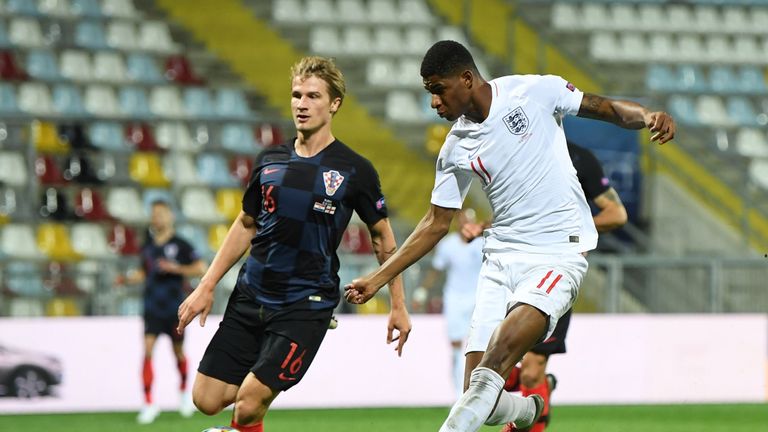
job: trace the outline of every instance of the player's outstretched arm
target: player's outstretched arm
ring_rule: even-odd
[[[252,217],[241,211],[239,215],[230,228],[220,248],[217,252],[210,266],[202,277],[200,282],[193,292],[186,298],[179,308],[178,313],[179,323],[176,331],[181,334],[185,328],[196,316],[200,315],[200,325],[203,326],[213,304],[213,295],[216,285],[223,276],[242,256],[249,247],[251,238],[256,234],[256,226],[255,221]]]
[[[402,349],[407,340],[412,327],[405,303],[405,298],[403,280],[401,275],[398,275],[389,282],[391,308],[389,318],[387,336],[387,344],[398,341],[396,349],[398,356],[402,355]],[[395,237],[388,219],[384,218],[372,225],[368,226],[371,236],[373,248],[379,264],[383,264],[385,262],[395,254],[397,247]],[[393,336],[394,330],[398,330],[398,336]]]
[[[354,280],[345,287],[345,297],[348,302],[356,304],[361,304],[367,301],[385,284],[393,279],[408,267],[425,255],[447,234],[452,220],[457,210],[431,205],[430,209],[398,251],[374,272],[362,278]]]
[[[612,99],[592,94],[585,93],[582,100],[578,114],[579,117],[596,119],[610,122],[627,129],[640,129],[647,127],[653,134],[650,139],[663,144],[673,139],[676,131],[676,125],[674,119],[668,114],[662,111],[652,112],[642,105],[631,101]]]

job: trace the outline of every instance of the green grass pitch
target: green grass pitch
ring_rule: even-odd
[[[768,404],[742,404],[738,405],[677,405],[655,406],[564,406],[555,408],[548,432],[645,432],[652,431],[675,432],[700,432],[709,431],[752,432],[768,430]],[[447,414],[447,408],[404,408],[382,409],[283,410],[274,410],[268,414],[265,424],[265,432],[436,432]],[[146,432],[199,432],[208,427],[228,424],[231,413],[227,411],[216,417],[208,417],[198,414],[188,419],[181,418],[176,412],[165,412],[151,425],[140,426],[135,423],[135,413],[62,414],[52,415],[0,415],[0,431],[113,432],[133,431]],[[482,432],[498,431],[499,427],[483,427]]]

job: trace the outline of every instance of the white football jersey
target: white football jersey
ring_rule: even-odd
[[[596,247],[597,234],[591,214],[568,153],[564,132],[560,120],[564,114],[577,114],[584,94],[559,76],[513,75],[489,81],[493,93],[489,116],[481,123],[475,123],[463,116],[454,123],[442,147],[436,163],[436,179],[431,199],[432,205],[460,209],[473,180],[477,178],[488,198],[493,212],[492,226],[485,232],[485,251],[517,251],[533,253],[552,253],[585,252]]]
[[[444,301],[454,301],[474,303],[475,292],[482,262],[483,240],[475,239],[468,243],[462,239],[459,233],[452,233],[441,240],[436,247],[432,262],[433,268],[446,272],[446,279],[444,289]]]

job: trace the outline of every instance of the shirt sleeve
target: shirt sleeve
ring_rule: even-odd
[[[458,167],[453,162],[450,157],[450,145],[444,145],[438,158],[436,164],[436,174],[435,183],[431,197],[431,203],[438,206],[446,208],[460,209],[471,185],[472,177]]]
[[[574,164],[577,171],[577,175],[585,194],[585,196],[589,201],[593,200],[606,191],[611,188],[609,180],[605,175],[600,163],[594,154],[587,149],[582,148],[579,152],[579,156],[578,163]]]
[[[545,105],[548,110],[553,114],[566,115],[577,115],[583,98],[583,93],[571,83],[559,76],[553,75],[545,75],[540,77],[534,87],[538,100]]]
[[[372,225],[388,216],[386,204],[384,196],[382,192],[378,174],[372,164],[367,160],[363,159],[363,163],[359,166],[357,176],[358,187],[357,192],[354,198],[354,209],[366,225]]]
[[[447,269],[448,263],[447,250],[446,243],[448,240],[448,236],[442,240],[438,244],[435,250],[435,253],[432,260],[432,267],[438,270],[443,271]]]
[[[245,213],[254,218],[257,218],[261,207],[262,200],[261,187],[259,180],[262,167],[263,156],[263,152],[258,155],[245,192],[242,201],[242,208]]]

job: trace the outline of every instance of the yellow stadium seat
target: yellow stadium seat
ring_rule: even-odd
[[[75,261],[79,260],[83,257],[73,249],[66,227],[62,224],[50,223],[44,223],[39,226],[37,232],[37,243],[39,250],[53,260],[60,261]]]
[[[31,128],[33,140],[36,150],[41,153],[63,154],[67,154],[70,152],[70,148],[69,144],[61,139],[55,124],[36,120],[32,122]]]
[[[385,314],[389,313],[389,300],[384,296],[377,295],[364,304],[358,306],[357,311],[360,314],[364,314],[368,315],[373,314]]]
[[[216,206],[218,212],[226,217],[229,221],[233,221],[239,214],[242,208],[242,191],[239,189],[222,189],[216,192]]]
[[[145,152],[139,152],[132,155],[129,164],[129,172],[132,179],[145,187],[168,187],[170,182],[163,173],[162,166],[157,154]]]
[[[449,125],[439,124],[434,124],[427,127],[425,146],[429,154],[433,155],[437,155],[450,129]]]
[[[45,312],[46,316],[56,317],[67,316],[77,316],[82,315],[81,309],[77,302],[73,298],[57,297],[48,301],[46,305]]]
[[[210,249],[214,251],[218,251],[222,244],[224,240],[229,229],[229,226],[224,224],[217,224],[213,225],[209,228],[208,241]]]

